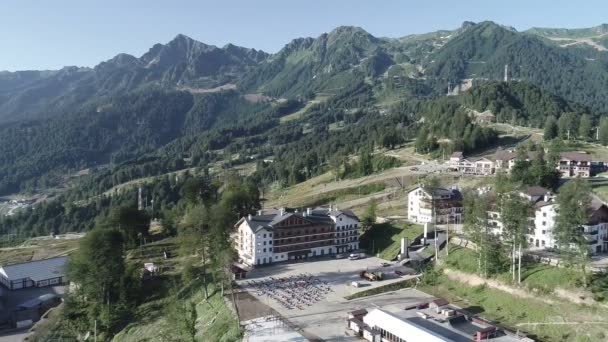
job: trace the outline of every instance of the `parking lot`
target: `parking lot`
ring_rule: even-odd
[[[359,340],[346,327],[346,318],[349,311],[379,307],[389,310],[402,310],[405,306],[422,302],[432,297],[424,293],[413,289],[406,289],[347,301],[344,297],[354,293],[412,278],[412,275],[399,276],[393,272],[396,270],[413,275],[414,271],[395,263],[382,267],[384,260],[373,257],[368,257],[358,260],[336,259],[327,259],[279,264],[255,269],[248,273],[247,279],[238,281],[239,285],[258,303],[252,303],[248,300],[248,311],[257,305],[260,311],[259,315],[278,314],[290,324],[294,325],[300,333],[310,339],[320,339],[330,341]],[[287,281],[291,281],[292,287],[285,295],[300,296],[307,299],[295,301],[298,305],[286,305],[266,291],[260,291],[256,284],[279,284],[279,287]],[[372,272],[381,271],[385,276],[385,280],[371,282],[360,278],[359,273],[365,270]],[[364,286],[357,288],[350,284],[355,280]],[[256,315],[249,312],[248,319]],[[282,290],[278,290],[280,295]]]

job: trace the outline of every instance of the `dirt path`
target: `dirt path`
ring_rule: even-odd
[[[556,304],[556,300],[565,301],[580,305],[597,305],[608,309],[608,305],[596,302],[592,299],[591,294],[587,293],[584,291],[568,290],[557,287],[553,293],[557,300],[547,298],[531,292],[524,289],[515,287],[493,279],[486,279],[476,275],[445,268],[444,273],[451,279],[474,286],[486,284],[486,286],[506,292],[521,298],[531,299],[535,299],[551,305]]]
[[[555,300],[546,299],[522,289],[514,288],[492,279],[486,279],[479,276],[447,268],[443,271],[449,279],[454,280],[473,286],[478,286],[483,285],[509,293],[521,298],[540,300],[550,305],[555,304]]]

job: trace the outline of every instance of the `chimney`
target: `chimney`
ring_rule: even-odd
[[[312,208],[307,208],[306,210],[306,214],[309,215],[313,214],[312,213]]]
[[[258,216],[261,216],[262,214],[262,210],[258,210],[257,213]]]
[[[248,216],[248,220],[251,221],[252,220],[252,216],[250,213]]]
[[[283,207],[279,209],[279,213],[281,217],[282,216],[285,214],[285,207],[284,209]]]

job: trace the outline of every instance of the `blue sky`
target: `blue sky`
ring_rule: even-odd
[[[93,66],[122,52],[140,56],[156,43],[165,43],[180,33],[209,44],[221,46],[228,43],[275,52],[295,37],[317,36],[340,25],[358,25],[376,36],[398,37],[409,34],[456,28],[465,20],[476,21],[491,20],[523,30],[533,26],[574,28],[594,26],[608,21],[608,1],[522,0],[499,1],[491,0],[425,0],[421,1],[397,0],[260,0],[222,1],[90,0],[1,0],[0,5],[0,41],[1,47],[0,70],[57,69],[66,65]]]

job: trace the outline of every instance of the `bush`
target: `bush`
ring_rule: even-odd
[[[442,273],[441,269],[436,268],[431,265],[429,265],[423,270],[423,274],[421,278],[421,283],[422,285],[431,286],[435,286],[439,281],[440,276],[441,277]]]

